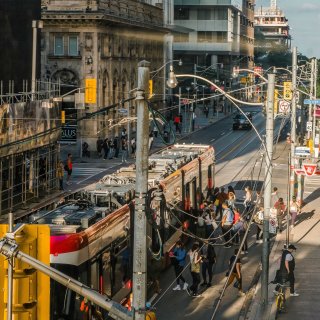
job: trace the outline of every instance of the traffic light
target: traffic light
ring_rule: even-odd
[[[61,112],[61,124],[65,124],[65,112],[63,109]]]
[[[153,95],[153,80],[149,80],[149,92],[148,99],[151,99]]]
[[[87,78],[89,79],[85,79],[85,103],[90,104],[94,104],[96,103],[97,93],[97,80],[94,78]]]
[[[13,319],[18,320],[50,319],[50,278],[42,273],[30,267],[28,264],[14,258],[13,281],[13,294],[12,303]],[[46,225],[25,225],[22,230],[15,235],[15,240],[19,247],[19,250],[35,258],[48,265],[50,264],[50,228]],[[6,320],[7,318],[8,272],[8,261],[4,256],[0,255],[0,320]],[[8,225],[0,225],[0,238],[3,238],[8,230]]]

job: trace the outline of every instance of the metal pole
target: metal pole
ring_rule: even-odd
[[[314,99],[314,59],[312,59],[311,62],[311,66],[310,83],[310,91],[309,98],[310,100]],[[312,104],[309,104],[308,113],[308,122],[311,122],[312,120]],[[307,133],[307,139],[309,140],[311,137],[311,133],[309,130]]]
[[[133,300],[134,320],[145,320],[145,314],[140,311],[145,309],[146,299],[147,265],[146,210],[146,196],[148,189],[148,160],[149,128],[149,114],[145,98],[147,92],[149,77],[149,69],[150,63],[146,61],[143,61],[138,64],[138,89],[136,98],[137,106],[137,128],[136,171],[136,187],[134,226],[133,262]]]
[[[290,199],[289,199],[291,202],[293,195],[294,197],[295,189],[294,191],[295,175],[294,169],[295,163],[295,157],[296,135],[296,94],[297,72],[297,47],[293,47],[292,58],[292,101],[291,106],[292,104],[291,119],[291,149],[290,170]]]
[[[287,208],[286,217],[287,221],[286,234],[286,245],[288,248],[288,246],[290,242],[290,226],[289,222],[290,214],[290,183],[288,183],[287,190]],[[290,176],[291,161],[291,157],[289,153],[288,158],[288,180]],[[300,195],[299,191],[298,193],[298,197]],[[297,200],[298,202],[298,198],[297,196]],[[300,177],[302,176],[300,175],[299,175]]]
[[[179,86],[179,110],[178,108],[179,112],[179,116],[181,113],[181,86]]]
[[[262,266],[261,289],[262,287],[261,296],[261,303],[263,307],[266,307],[268,302],[268,294],[269,260],[269,231],[270,209],[271,205],[272,179],[272,161],[273,153],[274,109],[274,100],[275,78],[275,74],[269,74],[268,77],[267,107],[266,132],[266,162],[265,175],[264,198],[264,212],[263,235],[263,247],[262,262]]]
[[[51,267],[46,265],[40,261],[16,249],[16,247],[5,239],[0,240],[0,252],[5,256],[13,259],[13,257],[33,267],[37,270],[45,274],[54,280],[66,287],[82,296],[87,298],[95,304],[101,307],[106,310],[110,311],[109,315],[115,319],[122,319],[126,320],[132,318],[128,311],[123,307],[121,305],[110,300],[105,296],[100,294],[94,290],[84,285],[78,281],[66,275]]]
[[[33,36],[32,55],[32,67],[31,86],[32,100],[34,100],[36,81],[36,64],[37,46],[37,21],[33,19],[32,24]]]
[[[314,69],[313,78],[313,86],[314,84],[313,91],[314,99],[318,98],[317,97],[317,60],[315,57],[313,60],[313,71]],[[312,118],[313,122],[312,129],[312,139],[313,143],[314,155],[312,156],[316,156],[317,154],[315,150],[316,149],[315,138],[316,119],[315,113],[316,107],[316,105],[313,105],[313,109]]]
[[[14,260],[12,257],[8,259],[8,288],[7,307],[7,320],[11,320],[12,318],[12,309],[13,289],[13,264]],[[11,209],[8,215],[9,234],[13,232],[13,214]]]

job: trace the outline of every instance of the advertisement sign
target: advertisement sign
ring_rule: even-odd
[[[60,143],[73,144],[75,144],[77,140],[77,125],[67,125],[62,128],[61,137]]]

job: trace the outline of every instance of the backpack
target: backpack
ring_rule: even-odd
[[[233,224],[236,224],[240,219],[240,213],[237,211],[233,210],[230,208],[231,211],[233,211]]]

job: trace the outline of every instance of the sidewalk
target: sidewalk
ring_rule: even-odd
[[[298,216],[298,220],[296,225],[290,234],[290,243],[292,243],[298,248],[294,254],[296,259],[295,280],[295,289],[301,295],[298,297],[289,297],[289,290],[287,290],[286,312],[280,314],[277,318],[285,320],[289,320],[319,319],[320,309],[320,305],[317,300],[320,294],[320,267],[320,253],[319,249],[320,243],[320,219],[320,186],[305,200],[308,201],[302,209],[302,213]],[[263,315],[259,304],[261,283],[258,284],[254,300],[251,306],[251,311],[247,319],[253,320],[270,319],[276,319],[276,313],[275,298],[273,294],[274,285],[269,285],[269,301],[266,315]],[[284,232],[277,236],[270,255],[270,266],[269,281],[273,280],[277,269],[279,269],[281,252],[286,241],[286,236]]]
[[[213,113],[211,108],[207,119],[203,111],[203,107],[198,105],[195,111],[196,117],[195,122],[194,131],[191,131],[190,118],[192,116],[192,112],[188,112],[186,118],[184,113],[182,109],[182,115],[183,117],[181,134],[175,132],[176,136],[176,141],[177,143],[182,139],[193,134],[193,133],[205,128],[214,123],[222,120],[232,115],[230,113],[226,114],[222,113]],[[61,158],[63,161],[67,158],[67,154],[70,153],[73,155],[73,163],[85,163],[108,164],[112,165],[120,159],[121,161],[121,151],[118,159],[111,159],[105,160],[97,156],[96,146],[88,146],[92,157],[81,157],[77,149],[77,145],[73,144],[68,145],[61,145]],[[166,146],[163,142],[161,138],[158,133],[158,137],[154,139],[150,153],[156,152]],[[172,120],[171,125],[173,129],[175,128]]]

